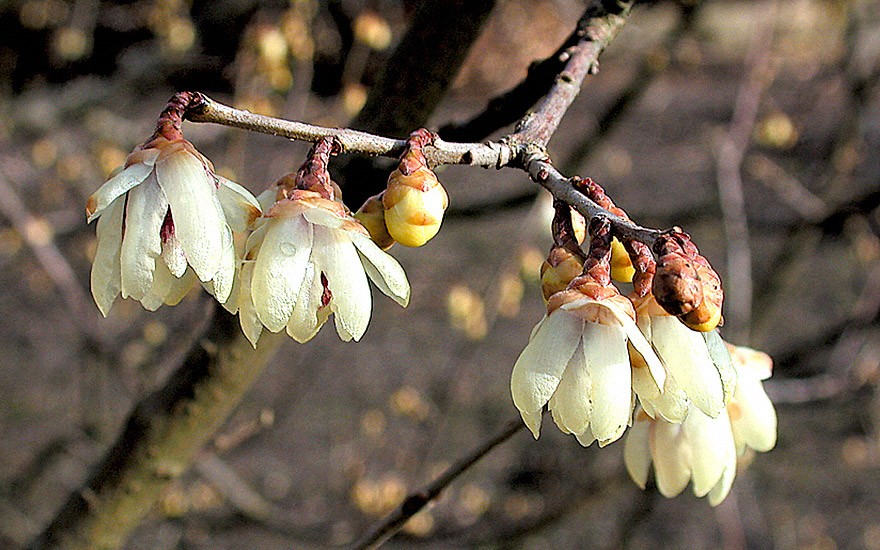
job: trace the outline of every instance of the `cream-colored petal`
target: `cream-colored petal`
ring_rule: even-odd
[[[575,434],[576,439],[581,446],[588,447],[598,440],[588,425],[583,432]]]
[[[565,433],[581,433],[586,430],[590,422],[592,407],[590,398],[591,394],[591,381],[583,351],[579,348],[572,356],[553,395],[549,401],[548,406],[558,427]]]
[[[666,374],[666,370],[651,344],[642,333],[636,323],[627,316],[620,319],[623,328],[631,345],[644,360],[647,365],[647,369],[657,389],[662,393],[665,384]]]
[[[643,411],[638,411],[636,420],[624,439],[624,460],[627,471],[633,480],[641,489],[645,489],[649,475],[652,460],[650,446],[650,432],[653,421],[638,416]]]
[[[671,498],[681,493],[687,485],[691,478],[690,461],[690,450],[682,429],[682,425],[661,421],[657,421],[653,427],[650,439],[652,460],[653,460],[658,490],[664,497]]]
[[[675,378],[676,382],[695,406],[711,417],[717,417],[724,408],[724,393],[720,376],[709,354],[701,333],[691,330],[685,326],[674,316],[652,317],[652,342],[671,375]]]
[[[87,221],[90,222],[97,217],[113,202],[127,192],[145,180],[150,174],[152,167],[141,163],[136,163],[126,168],[103,184],[97,191],[90,196],[87,203]]]
[[[690,401],[685,394],[676,384],[672,377],[667,377],[666,387],[664,393],[649,401],[652,408],[660,418],[673,423],[682,423],[686,417],[691,406]]]
[[[238,300],[238,312],[241,328],[246,337],[255,348],[261,334],[263,326],[258,317],[251,297],[252,277],[254,262],[246,262],[242,267],[239,274],[240,280],[240,292]]]
[[[543,412],[540,408],[538,411],[528,411],[520,410],[520,414],[525,424],[532,434],[535,439],[539,438]]]
[[[721,478],[718,482],[709,492],[707,496],[710,506],[716,506],[722,502],[729,493],[736,475],[737,463],[736,452],[731,449],[729,453],[725,458],[725,467]]]
[[[356,341],[360,340],[367,328],[371,314],[372,302],[368,280],[355,247],[344,231],[315,227],[315,246],[312,258],[318,270],[324,273],[331,295],[330,307],[334,314],[334,320],[339,337],[345,341],[348,335]]]
[[[624,331],[618,326],[607,326],[596,323],[586,323],[583,336],[583,346],[587,368],[590,374],[591,382],[592,417],[590,423],[590,428],[602,447],[621,437],[629,422],[632,410],[631,395],[631,370]]]
[[[166,266],[175,277],[182,277],[186,271],[188,266],[186,256],[176,235],[172,234],[166,238],[162,244],[162,257]]]
[[[161,241],[160,232],[168,207],[161,189],[150,177],[144,184],[136,186],[128,192],[125,209],[124,232],[120,254],[121,293],[124,298],[130,296],[139,300],[150,290],[157,257],[161,254]]]
[[[224,250],[221,258],[221,262],[218,270],[212,278],[211,291],[218,302],[222,304],[226,302],[232,291],[238,261],[235,249],[233,236],[229,227],[224,227],[223,230],[225,234],[224,241]]]
[[[345,220],[335,213],[325,208],[317,207],[303,209],[303,215],[309,222],[329,228],[334,229],[338,229],[342,227],[345,222]]]
[[[299,216],[289,218],[281,218],[271,221],[260,246],[253,268],[251,291],[252,299],[259,319],[271,332],[278,332],[286,326],[293,311],[313,245],[313,226]]]
[[[323,294],[323,286],[313,264],[309,263],[304,274],[300,291],[292,314],[286,328],[288,335],[301,344],[312,339],[317,333],[321,326],[318,322],[318,311],[321,306],[321,298]]]
[[[348,234],[363,259],[363,266],[370,279],[384,294],[390,297],[403,307],[407,307],[410,297],[410,286],[404,271],[396,259],[380,249],[369,237],[353,231]]]
[[[719,375],[721,381],[725,403],[729,402],[734,392],[736,386],[737,374],[729,352],[725,343],[716,329],[710,332],[701,333],[706,343],[707,350]]]
[[[172,154],[157,163],[156,168],[157,179],[167,198],[175,226],[174,231],[185,253],[188,262],[202,282],[211,280],[219,268],[224,248],[224,229],[226,225],[219,202],[215,185],[201,161],[185,150]]]
[[[540,411],[556,390],[566,367],[578,347],[582,334],[584,322],[579,318],[563,311],[558,310],[543,319],[538,330],[520,355],[513,368],[511,379],[511,391],[515,406],[522,412],[535,413]]]
[[[217,190],[217,195],[221,205],[226,222],[233,231],[244,232],[249,226],[261,213],[260,205],[256,198],[244,187],[221,176],[216,176],[221,185]]]
[[[694,494],[698,497],[704,497],[720,480],[726,464],[725,459],[733,450],[734,446],[729,419],[725,412],[713,419],[696,409],[691,409],[683,425],[691,450],[691,466]]]
[[[90,285],[95,302],[102,314],[106,317],[121,288],[120,259],[120,251],[122,239],[123,215],[125,203],[125,197],[119,197],[110,204],[98,221],[96,230],[97,238],[96,252],[90,275]]]
[[[197,278],[192,270],[188,270],[180,277],[175,276],[168,268],[164,262],[157,261],[150,293],[149,293],[161,299],[161,303],[168,305],[176,305],[187,295],[197,280]]]
[[[763,389],[762,383],[758,380],[750,377],[746,374],[740,374],[740,379],[735,392],[733,400],[728,406],[728,410],[731,417],[733,433],[740,455],[744,450],[746,445],[760,452],[770,451],[775,445],[777,436],[777,416],[773,405]]]

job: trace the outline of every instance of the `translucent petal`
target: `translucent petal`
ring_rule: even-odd
[[[731,416],[733,433],[740,455],[744,450],[746,445],[760,452],[770,451],[775,445],[777,436],[777,415],[772,403],[764,391],[760,381],[750,377],[742,372],[735,392],[733,402],[728,406]]]
[[[212,279],[212,293],[221,304],[226,302],[232,290],[237,266],[237,259],[232,232],[229,227],[224,227],[222,231],[224,232],[224,250],[221,258],[221,262],[217,272]]]
[[[726,464],[725,457],[735,450],[728,416],[724,413],[713,419],[698,410],[692,409],[683,425],[685,433],[690,445],[691,453],[691,465],[694,494],[699,497],[705,496],[720,480]]]
[[[263,326],[258,317],[251,297],[251,288],[252,274],[254,266],[254,262],[247,262],[242,267],[239,274],[240,280],[240,293],[238,301],[238,312],[241,328],[246,337],[255,348],[261,334]]]
[[[566,367],[579,345],[584,323],[576,316],[558,310],[542,320],[538,330],[520,355],[513,368],[511,379],[511,390],[514,403],[520,412],[535,413],[540,411],[556,390]]]
[[[410,286],[405,273],[398,261],[382,250],[368,237],[353,231],[348,233],[352,241],[364,259],[363,266],[368,276],[384,294],[390,297],[403,307],[407,307],[410,296]]]
[[[537,411],[526,411],[520,410],[520,414],[523,420],[535,439],[539,439],[542,416],[542,409]]]
[[[725,468],[720,480],[709,492],[707,496],[711,506],[716,506],[722,502],[728,494],[731,488],[736,475],[737,463],[735,452],[731,452],[725,459]]]
[[[709,354],[701,333],[688,329],[677,318],[670,316],[652,317],[652,342],[670,373],[694,405],[711,417],[717,417],[724,408],[724,395],[720,376]]]
[[[293,312],[287,325],[287,333],[299,343],[307,342],[315,336],[320,328],[317,313],[321,305],[321,297],[323,293],[323,287],[320,281],[320,277],[316,277],[315,266],[309,263],[304,274],[300,291]]]
[[[591,382],[592,415],[590,426],[594,435],[603,446],[616,440],[621,436],[628,425],[632,409],[631,396],[631,371],[626,343],[626,336],[621,327],[606,326],[596,323],[586,323],[583,338],[583,346],[587,368],[590,374]]]
[[[659,421],[654,424],[650,439],[651,450],[658,490],[664,497],[671,498],[681,493],[690,481],[690,451],[682,430],[682,425]]]
[[[162,255],[165,264],[172,274],[176,277],[181,277],[186,272],[188,265],[186,257],[178,239],[172,233],[162,244]]]
[[[640,330],[636,323],[627,316],[620,321],[630,343],[636,351],[646,362],[650,375],[659,391],[662,392],[664,387],[666,376],[666,371],[662,363],[656,353],[653,347]]]
[[[736,386],[737,374],[731,359],[731,357],[726,345],[717,330],[709,332],[701,333],[706,343],[707,349],[721,380],[724,398],[724,402],[728,403],[734,392]]]
[[[589,425],[587,428],[582,432],[575,435],[576,439],[580,445],[584,447],[588,447],[597,440]]]
[[[307,208],[303,210],[303,215],[309,222],[333,229],[341,228],[345,220],[335,213],[325,208],[319,207],[314,207],[312,208]]]
[[[97,217],[113,202],[127,192],[145,180],[152,170],[152,167],[141,163],[136,163],[124,169],[118,174],[107,181],[94,193],[88,199],[87,205],[88,223]]]
[[[258,317],[270,331],[277,332],[285,327],[293,311],[313,246],[313,226],[299,216],[273,219],[267,228],[253,267],[251,291],[252,298]]]
[[[221,184],[217,191],[217,195],[221,205],[226,222],[233,231],[244,232],[249,226],[261,213],[261,208],[256,198],[246,189],[238,184],[220,176],[216,176]]]
[[[97,223],[97,247],[90,278],[91,290],[96,303],[102,314],[106,317],[121,288],[120,261],[120,250],[122,239],[123,213],[125,204],[125,197],[120,197],[111,203]]]
[[[121,293],[123,298],[131,296],[139,301],[150,290],[157,257],[161,254],[161,241],[160,232],[168,207],[161,189],[150,179],[143,184],[136,186],[128,192],[125,210],[124,232],[120,254]]]
[[[572,356],[553,395],[549,401],[549,407],[555,422],[564,433],[580,433],[587,429],[590,422],[592,407],[590,398],[591,392],[591,382],[583,351],[578,348]]]
[[[224,248],[224,237],[223,232],[226,226],[213,180],[200,160],[185,150],[172,154],[157,163],[156,170],[158,181],[167,198],[175,226],[175,234],[185,253],[188,261],[202,282],[211,280],[219,268]]]
[[[332,296],[329,307],[333,311],[337,332],[344,341],[347,334],[356,341],[362,337],[369,323],[372,305],[369,284],[357,251],[355,247],[344,231],[315,227],[315,246],[312,258],[318,270],[325,274]]]
[[[186,296],[198,278],[194,274],[191,269],[186,271],[182,277],[176,277],[168,268],[164,262],[157,262],[150,293],[160,299],[162,304],[171,305],[176,305]]]
[[[627,471],[633,480],[640,488],[645,489],[649,475],[652,460],[650,446],[650,432],[652,421],[647,419],[637,420],[628,432],[624,441],[624,459]]]

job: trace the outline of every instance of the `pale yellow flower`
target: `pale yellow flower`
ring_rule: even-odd
[[[164,303],[172,305],[180,301],[197,279],[206,284],[221,303],[226,301],[232,289],[237,260],[234,250],[232,231],[243,231],[260,212],[256,199],[244,188],[214,174],[212,164],[184,139],[170,140],[158,135],[129,154],[124,169],[108,181],[89,198],[86,209],[89,221],[98,218],[97,232],[98,244],[91,274],[92,293],[99,308],[105,317],[118,294],[136,299],[147,309],[154,310]]]
[[[347,212],[341,203],[321,197],[316,191],[294,190],[289,197],[278,200],[255,225],[255,229],[248,240],[238,290],[233,307],[238,309],[243,331],[255,346],[264,326],[273,333],[285,329],[289,335],[299,342],[311,340],[333,312],[337,332],[342,341],[359,340],[365,332],[370,318],[372,305],[368,277],[384,293],[403,306],[408,305],[410,287],[403,269],[395,259],[380,249],[370,238],[364,227]]]

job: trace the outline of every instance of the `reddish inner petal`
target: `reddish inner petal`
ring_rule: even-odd
[[[160,230],[160,236],[163,243],[167,242],[174,236],[175,230],[170,208],[169,208],[166,213],[162,226]]]
[[[329,283],[327,278],[324,272],[322,271],[320,276],[321,278],[321,282],[323,287],[323,291],[321,299],[321,307],[326,307],[330,302],[332,298],[332,293],[329,288]]]

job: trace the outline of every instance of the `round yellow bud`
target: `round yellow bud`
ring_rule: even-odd
[[[541,265],[541,278],[542,292],[545,302],[549,300],[549,297],[558,292],[566,289],[570,282],[581,274],[583,270],[583,263],[579,257],[561,247],[554,247],[546,261]]]
[[[398,169],[391,173],[383,199],[385,211],[385,225],[390,236],[396,241],[405,246],[412,247],[422,246],[435,236],[439,230],[445,210],[448,205],[448,195],[433,172],[425,166],[419,168],[409,175],[405,175]]]
[[[610,262],[611,270],[611,276],[615,281],[628,283],[632,282],[635,271],[629,255],[624,246],[617,238],[612,238],[612,254]]]
[[[387,230],[385,223],[385,213],[382,201],[382,193],[368,199],[353,216],[366,228],[369,233],[371,238],[381,249],[386,250],[392,246],[395,242]]]

